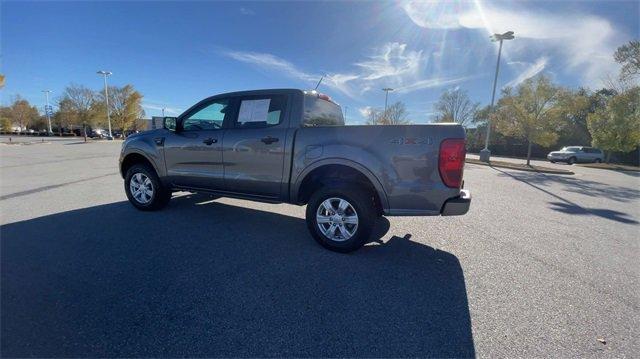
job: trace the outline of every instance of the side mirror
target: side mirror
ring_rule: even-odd
[[[177,131],[176,130],[177,122],[177,118],[175,117],[164,117],[163,120],[163,128],[173,132]]]

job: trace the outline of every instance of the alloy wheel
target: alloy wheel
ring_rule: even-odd
[[[323,235],[330,240],[341,242],[346,241],[355,235],[358,227],[358,215],[355,209],[347,200],[336,197],[325,199],[319,206],[316,215],[316,220],[318,227]]]
[[[135,173],[130,180],[129,187],[131,194],[136,201],[141,204],[146,204],[150,202],[153,198],[154,192],[153,184],[149,177],[143,173]]]

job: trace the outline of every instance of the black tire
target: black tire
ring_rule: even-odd
[[[570,157],[567,163],[570,165],[572,165],[576,163],[576,158],[574,157]]]
[[[378,218],[378,214],[372,194],[368,191],[352,187],[323,187],[315,192],[311,197],[307,205],[306,212],[306,220],[309,231],[315,240],[324,247],[332,251],[346,253],[356,250],[363,246],[370,239],[372,231]],[[317,221],[317,215],[319,208],[324,201],[331,198],[344,199],[350,204],[357,215],[357,226],[352,236],[345,240],[332,240],[323,234]],[[350,226],[353,230],[353,225],[344,223],[343,226]]]
[[[551,160],[550,159],[550,163],[554,163],[557,161]]]
[[[148,211],[158,210],[166,206],[171,198],[171,191],[163,186],[154,169],[145,164],[136,164],[129,168],[126,174],[124,184],[126,194],[131,204],[139,210]],[[131,191],[131,181],[137,174],[141,174],[150,180],[153,193],[147,202],[142,202],[136,198],[134,196]]]
[[[594,163],[600,163],[603,161],[599,158],[596,158],[594,161]]]

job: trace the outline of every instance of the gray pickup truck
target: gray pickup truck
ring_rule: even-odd
[[[206,192],[214,195],[274,203],[306,204],[306,222],[313,237],[323,246],[334,251],[347,252],[357,249],[368,241],[378,216],[402,216],[463,215],[469,210],[471,194],[462,188],[465,153],[465,130],[456,124],[399,125],[383,126],[345,126],[341,108],[327,96],[316,92],[290,89],[233,92],[214,96],[197,103],[178,117],[164,117],[163,128],[129,136],[123,144],[119,163],[127,198],[139,210],[157,210],[166,205],[174,191]]]

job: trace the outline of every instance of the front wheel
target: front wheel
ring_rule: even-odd
[[[160,209],[168,203],[171,197],[171,191],[164,188],[155,171],[147,165],[143,164],[138,164],[132,166],[127,172],[124,185],[126,194],[131,204],[140,210],[150,211]]]
[[[572,165],[576,163],[576,159],[575,157],[571,157],[571,159],[570,157],[567,163],[570,165]]]
[[[333,251],[345,253],[353,251],[363,246],[369,239],[377,217],[372,194],[357,188],[322,188],[313,194],[307,206],[306,213],[306,220],[308,228],[315,240],[324,247]]]
[[[601,163],[602,161],[600,158],[596,158],[594,162],[597,163]]]

